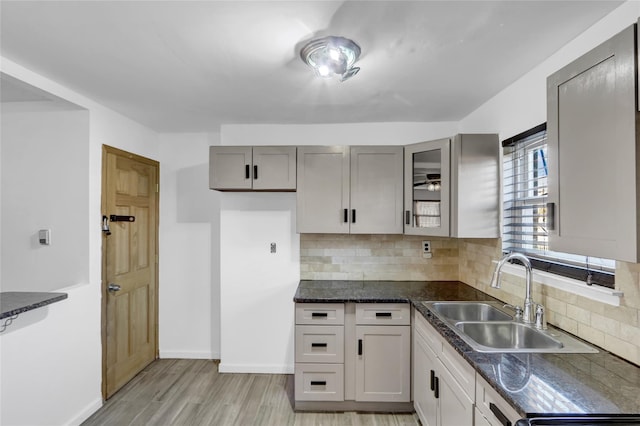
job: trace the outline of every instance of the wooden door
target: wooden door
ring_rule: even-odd
[[[104,146],[103,151],[103,167],[102,210],[108,221],[110,232],[103,232],[103,390],[103,396],[107,399],[157,357],[157,281],[158,185],[158,162]],[[128,221],[125,217],[132,217],[134,221]]]
[[[348,147],[340,146],[307,146],[297,148],[297,171],[298,187],[296,196],[297,200],[297,233],[349,233],[349,152]]]
[[[351,147],[350,158],[350,199],[351,217],[350,234],[403,234],[403,146],[359,146]]]

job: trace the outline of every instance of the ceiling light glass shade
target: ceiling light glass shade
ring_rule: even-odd
[[[338,76],[340,81],[344,81],[356,74],[361,69],[353,66],[359,57],[361,52],[360,48],[356,43],[349,39],[342,37],[329,36],[312,40],[301,49],[300,54],[303,61],[312,67],[318,76],[327,78]]]

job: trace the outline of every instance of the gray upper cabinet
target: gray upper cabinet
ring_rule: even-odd
[[[443,236],[449,236],[450,159],[450,138],[409,145],[405,147],[405,163],[404,172],[405,196],[405,212],[404,233],[414,235]]]
[[[548,211],[550,218],[549,246],[552,250],[584,255],[609,258],[637,263],[640,259],[638,253],[639,230],[638,221],[638,186],[640,179],[637,126],[639,116],[636,102],[637,84],[636,39],[635,24],[548,77],[547,84],[548,145],[549,157],[548,198],[553,208]]]
[[[296,146],[210,146],[210,188],[223,191],[296,191]]]
[[[496,238],[500,236],[499,222],[500,178],[500,147],[497,134],[459,134],[454,137],[405,146],[405,206],[404,233],[414,235],[437,236],[447,236],[459,238]]]
[[[397,234],[402,233],[403,161],[403,148],[399,146],[309,146],[298,148],[297,228],[299,233],[332,233]]]

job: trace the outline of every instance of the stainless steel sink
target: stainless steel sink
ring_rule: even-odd
[[[563,343],[551,337],[536,329],[522,323],[512,322],[457,322],[455,327],[483,348],[516,350],[527,349],[560,349],[564,347]]]
[[[597,349],[562,331],[553,327],[543,330],[535,328],[532,324],[527,324],[514,320],[512,316],[505,311],[502,303],[494,301],[437,301],[432,302],[422,302],[430,311],[447,325],[474,350],[480,352],[515,353],[598,353]]]
[[[438,314],[448,320],[455,321],[511,321],[513,317],[499,309],[495,303],[489,302],[426,302],[425,304]]]

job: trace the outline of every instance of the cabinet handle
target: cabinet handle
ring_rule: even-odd
[[[326,312],[314,312],[311,314],[312,318],[319,318],[321,317],[326,318],[328,317],[328,313]]]
[[[551,203],[546,203],[547,216],[546,219],[546,225],[548,230],[555,230],[555,203],[549,202]]]
[[[258,166],[256,165],[254,165],[254,175],[253,179],[256,180],[258,179]]]
[[[405,215],[405,223],[406,225],[410,225],[411,212],[408,210],[406,210]]]
[[[326,381],[311,381],[310,384],[312,386],[326,386]]]
[[[392,317],[392,313],[390,312],[376,312],[376,317]]]
[[[364,340],[360,339],[358,341],[358,354],[360,357],[363,353],[363,341]]]
[[[352,223],[356,223],[356,210],[354,209],[352,209]]]
[[[430,390],[433,391],[435,390],[435,372],[434,370],[430,370]]]
[[[509,420],[494,403],[489,403],[489,407],[492,413],[493,413],[503,426],[512,426],[512,424]]]
[[[435,377],[435,384],[434,395],[437,400],[439,397],[439,378],[437,377]]]
[[[344,209],[344,223],[348,223],[348,209]]]
[[[311,343],[311,347],[314,348],[316,347],[321,348],[319,347],[325,348],[327,347],[327,343]]]
[[[246,164],[248,165],[245,165],[245,178],[248,179],[250,178],[250,165]]]

